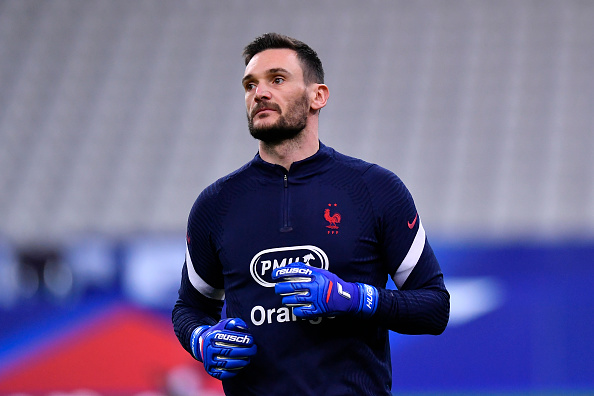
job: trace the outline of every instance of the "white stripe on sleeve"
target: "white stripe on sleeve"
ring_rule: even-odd
[[[416,235],[406,256],[392,278],[399,289],[405,282],[417,263],[424,249],[425,243],[425,231],[419,218],[419,227]]]
[[[188,246],[186,244],[186,265],[189,279],[194,288],[203,295],[212,299],[220,300],[224,300],[225,296],[225,292],[224,289],[217,289],[211,286],[202,279],[196,272],[191,259],[189,252]]]

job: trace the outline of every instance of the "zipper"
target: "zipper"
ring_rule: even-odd
[[[289,204],[288,181],[288,175],[285,173],[283,176],[283,201],[282,205],[283,221],[282,227],[280,228],[280,232],[289,232],[293,230],[289,222]]]

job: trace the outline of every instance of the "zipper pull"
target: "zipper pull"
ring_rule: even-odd
[[[288,178],[287,174],[284,174],[284,187],[287,188],[288,186]]]

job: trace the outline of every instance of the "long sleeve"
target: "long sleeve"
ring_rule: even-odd
[[[379,305],[373,319],[380,325],[397,332],[405,334],[440,334],[444,331],[449,319],[449,294],[445,286],[442,272],[437,259],[429,243],[419,214],[410,193],[402,181],[391,172],[375,165],[366,174],[378,222],[378,232],[388,273],[394,281],[398,290],[379,289]]]
[[[442,274],[435,256],[427,241],[425,241],[425,248],[418,262],[405,283],[399,290],[379,289],[379,304],[374,319],[391,330],[404,334],[426,334],[439,335],[444,331],[448,323],[450,306],[449,295],[444,283]]]
[[[213,325],[217,323],[221,316],[221,312],[223,305],[223,301],[212,299],[204,296],[193,287],[189,280],[187,273],[187,264],[183,265],[181,285],[179,291],[179,297],[174,306],[172,313],[172,320],[175,333],[183,347],[191,354],[190,340],[193,330],[200,325]]]
[[[188,219],[186,256],[182,271],[181,283],[178,298],[172,312],[172,320],[175,333],[183,347],[191,353],[190,341],[193,330],[200,325],[215,325],[220,319],[224,301],[223,277],[217,257],[212,245],[213,232],[212,228],[215,223],[216,203],[214,198],[219,191],[216,184],[201,193],[193,206]]]

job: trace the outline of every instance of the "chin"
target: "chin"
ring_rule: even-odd
[[[302,132],[303,128],[276,128],[265,128],[261,129],[255,128],[250,131],[252,137],[263,142],[263,143],[275,145],[295,138]]]
[[[259,130],[265,130],[275,128],[275,123],[269,120],[267,121],[258,120],[260,121],[257,121],[252,124],[254,129]]]
[[[273,128],[277,122],[278,120],[270,114],[267,114],[262,116],[254,118],[252,121],[254,128]]]

